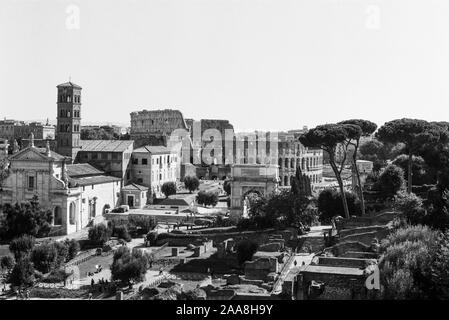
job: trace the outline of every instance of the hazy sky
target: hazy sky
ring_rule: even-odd
[[[56,85],[71,80],[83,87],[82,116],[85,122],[114,122],[129,123],[129,113],[137,110],[167,108],[180,109],[186,118],[207,118],[228,119],[239,130],[259,129],[264,130],[291,129],[351,118],[367,118],[379,124],[396,118],[409,117],[431,120],[449,120],[449,1],[415,0],[172,0],[82,0],[0,0],[0,118],[31,119],[56,119]]]

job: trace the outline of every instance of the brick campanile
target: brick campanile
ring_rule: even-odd
[[[81,113],[81,87],[71,82],[65,83],[57,86],[57,126],[56,131],[57,153],[71,158],[72,162],[75,160],[77,154],[80,149]]]

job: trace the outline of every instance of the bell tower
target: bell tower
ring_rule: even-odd
[[[57,86],[57,126],[56,131],[57,153],[71,158],[72,163],[75,159],[77,154],[80,149],[81,111],[81,87],[69,81],[68,82]]]

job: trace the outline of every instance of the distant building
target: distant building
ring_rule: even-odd
[[[122,197],[123,201],[122,202],[128,206],[133,209],[142,209],[147,203],[149,199],[148,198],[149,194],[148,193],[149,188],[135,183],[131,183],[122,188],[121,193],[122,191]]]
[[[304,174],[308,176],[312,185],[313,186],[322,182],[323,170],[323,152],[321,149],[309,148],[303,146],[299,141],[299,136],[305,131],[299,130],[297,131],[290,131],[287,133],[278,133],[279,142],[278,147],[278,153],[279,157],[278,161],[280,181],[280,186],[290,186],[291,177],[295,175],[296,169],[299,166]]]
[[[151,195],[162,196],[161,187],[166,182],[174,182],[179,181],[180,178],[178,174],[179,160],[177,153],[163,146],[144,146],[133,151],[132,156],[132,182],[148,187]]]
[[[373,163],[372,161],[362,160],[357,160],[356,162],[357,168],[359,173],[362,186],[363,189],[363,187],[369,174],[373,172]],[[352,181],[352,187],[355,188],[358,186],[357,174],[356,174],[354,166],[352,166],[352,175],[351,173]]]
[[[3,138],[9,140],[13,140],[14,138],[14,127],[17,125],[21,124],[20,122],[15,120],[9,119],[3,119],[5,120],[0,120],[0,138]]]
[[[133,151],[133,140],[81,140],[79,150],[75,159],[75,162],[80,163],[88,163],[108,174],[121,178],[123,181],[123,185],[127,184],[131,179],[131,158]]]
[[[55,139],[55,127],[47,122],[46,124],[41,123],[37,122],[26,123],[22,121],[10,120],[0,120],[0,138],[4,138],[9,140],[11,142],[15,139],[17,140],[28,139],[31,133],[35,134],[34,135],[34,139],[39,140],[51,140]]]
[[[170,136],[174,130],[181,129],[186,130],[187,134],[189,130],[182,114],[179,110],[165,109],[163,110],[144,110],[131,113],[131,128],[130,135],[131,139],[136,141],[136,147],[147,145],[158,145],[167,146]]]

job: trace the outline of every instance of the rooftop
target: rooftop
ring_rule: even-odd
[[[81,149],[80,152],[86,151],[109,152],[123,152],[131,146],[135,142],[132,140],[80,140]]]
[[[85,163],[82,164],[75,164],[67,165],[67,172],[69,176],[73,178],[78,177],[96,175],[102,175],[105,173],[95,168],[92,165]]]
[[[150,188],[140,185],[139,185],[135,183],[131,183],[123,187],[122,190],[128,191],[133,190],[146,191]]]
[[[58,88],[61,87],[71,87],[79,89],[83,89],[78,85],[74,84],[74,83],[69,81],[69,82],[64,83],[57,86]]]
[[[121,181],[121,179],[117,177],[102,175],[95,175],[97,176],[92,176],[76,178],[72,178],[69,176],[68,180],[72,187],[73,186],[79,186],[94,185],[107,183],[112,182],[117,182]]]
[[[338,267],[331,266],[313,265],[307,265],[302,271],[302,272],[309,273],[332,274],[336,275],[349,276],[363,276],[364,274],[364,270],[358,268]]]
[[[172,151],[168,148],[164,146],[144,146],[134,150],[133,152],[138,153],[142,153],[161,154],[165,154],[172,153]]]
[[[50,158],[52,158],[56,160],[63,160],[65,157],[55,152],[50,150]],[[41,148],[33,147],[40,153],[46,156],[46,148]]]

